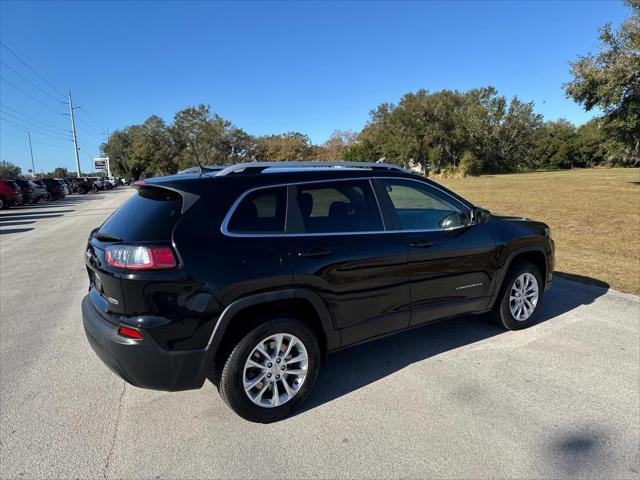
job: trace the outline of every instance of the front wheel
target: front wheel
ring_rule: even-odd
[[[280,420],[286,417],[307,398],[317,379],[320,363],[320,348],[316,335],[305,323],[293,318],[278,318],[259,325],[240,340],[224,363],[218,386],[221,396],[236,413],[247,420],[255,422],[268,423]]]
[[[498,325],[510,330],[517,330],[525,328],[534,323],[541,304],[543,292],[543,280],[540,271],[534,264],[527,262],[521,262],[511,268],[503,284],[500,296],[497,300],[491,315]]]

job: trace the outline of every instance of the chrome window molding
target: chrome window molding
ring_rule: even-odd
[[[435,189],[448,196],[457,204],[461,206],[463,211],[468,213],[469,207],[465,205],[459,200],[438,187],[416,179],[400,177],[389,177],[374,177],[346,178],[284,183],[280,184],[265,185],[252,188],[242,193],[234,202],[227,213],[220,228],[222,234],[229,237],[258,237],[263,238],[286,237],[329,236],[352,235],[390,234],[407,233],[416,233],[445,232],[468,227],[468,225],[457,226],[446,229],[401,229],[387,230],[384,221],[384,216],[374,187],[371,183],[375,180],[399,180],[415,182]],[[273,188],[301,185],[345,181],[354,181],[359,180],[367,181],[372,189],[383,225],[386,230],[366,231],[325,232],[317,233],[291,233],[283,232],[279,233],[241,232],[233,232],[228,229],[228,225],[236,209],[245,197],[255,191]],[[288,211],[288,203],[286,203],[285,226],[285,229],[287,225]]]

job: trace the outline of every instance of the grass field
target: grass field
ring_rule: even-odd
[[[585,281],[603,282],[620,291],[640,294],[640,169],[592,169],[521,174],[493,175],[460,179],[445,179],[437,181],[460,194],[471,201],[496,213],[522,215],[545,222],[551,227],[556,244],[556,271],[583,277]]]

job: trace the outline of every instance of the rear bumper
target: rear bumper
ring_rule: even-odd
[[[129,383],[138,387],[157,390],[172,391],[195,389],[202,387],[211,366],[205,361],[208,357],[206,350],[169,351],[160,347],[148,334],[141,340],[134,340],[123,337],[117,334],[118,325],[115,320],[109,321],[105,318],[106,313],[99,311],[94,305],[89,295],[82,300],[82,313],[85,332],[90,345],[99,358],[115,373]]]

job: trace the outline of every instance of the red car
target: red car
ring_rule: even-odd
[[[20,188],[14,181],[6,180],[0,180],[0,208],[4,209],[17,205],[21,204],[23,200]]]

